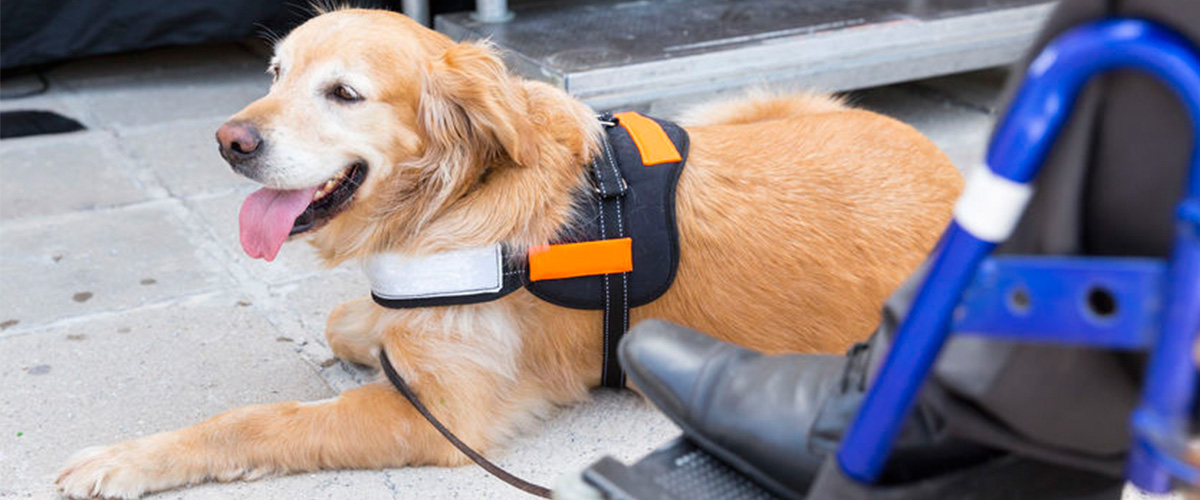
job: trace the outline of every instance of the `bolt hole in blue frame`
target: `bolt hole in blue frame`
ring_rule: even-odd
[[[1197,370],[1191,355],[1200,329],[1200,98],[1200,57],[1188,41],[1161,25],[1140,19],[1116,18],[1078,26],[1055,39],[1034,60],[1007,116],[1002,121],[988,151],[989,182],[973,192],[974,178],[933,255],[928,272],[886,358],[838,452],[837,462],[846,475],[865,484],[877,481],[900,426],[950,332],[1016,340],[1152,351],[1140,404],[1131,419],[1133,442],[1126,474],[1136,487],[1152,493],[1168,493],[1174,479],[1200,485],[1200,471],[1182,459],[1190,409],[1195,396]],[[1176,213],[1176,232],[1170,259],[987,256],[1008,234],[1024,206],[1030,185],[1073,107],[1077,94],[1093,76],[1117,69],[1134,69],[1157,77],[1177,94],[1192,120],[1193,144],[1188,187]],[[1016,201],[1006,228],[997,232],[972,229],[962,209],[969,197],[997,186],[1027,194]]]

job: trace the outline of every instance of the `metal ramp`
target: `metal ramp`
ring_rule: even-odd
[[[555,3],[515,8],[508,21],[489,24],[470,12],[438,16],[434,27],[456,40],[488,38],[504,50],[511,69],[521,75],[558,85],[599,110],[633,106],[665,98],[717,92],[758,84],[778,84],[832,91],[856,89],[1012,63],[1026,50],[1053,5],[1045,0],[645,0],[626,2]]]

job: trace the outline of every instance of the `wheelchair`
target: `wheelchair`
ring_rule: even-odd
[[[896,491],[878,483],[893,443],[949,338],[972,337],[1145,353],[1140,400],[1127,417],[1132,440],[1125,461],[1126,479],[1141,491],[1157,494],[1200,487],[1197,457],[1187,458],[1187,444],[1197,410],[1197,342],[1200,335],[1200,49],[1192,39],[1161,22],[1134,16],[1091,18],[1059,32],[1032,59],[1006,113],[999,121],[988,149],[986,166],[971,175],[951,222],[923,269],[924,275],[886,355],[836,453],[826,459],[805,498],[820,499],[935,498],[930,488]],[[1173,228],[1165,229],[1162,255],[1115,256],[1110,252],[1043,252],[993,254],[1021,225],[1040,223],[1023,218],[1041,172],[1083,89],[1099,75],[1131,70],[1151,76],[1171,90],[1189,120],[1191,151],[1187,164],[1169,167],[1182,174],[1181,200],[1173,193],[1141,193],[1159,204],[1173,204]],[[563,485],[561,498],[776,498],[779,492],[760,487],[683,437],[629,466],[605,457]],[[1012,498],[1006,494],[962,490],[956,498]],[[1126,175],[1138,176],[1136,168],[1161,169],[1164,165],[1126,165]],[[666,476],[691,478],[683,481],[662,481]]]

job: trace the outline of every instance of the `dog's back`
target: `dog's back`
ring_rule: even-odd
[[[674,288],[657,303],[647,306],[638,317],[665,317],[748,346],[771,351],[839,351],[870,333],[878,321],[882,301],[923,260],[950,219],[953,204],[963,186],[960,174],[938,148],[912,127],[872,112],[850,108],[835,99],[813,94],[782,96],[756,95],[694,109],[685,116],[692,146],[689,162],[680,181],[677,206],[682,248],[681,265]]]

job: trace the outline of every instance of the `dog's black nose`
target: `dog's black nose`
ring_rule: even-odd
[[[251,158],[257,154],[262,148],[262,139],[253,125],[243,122],[230,121],[224,124],[217,130],[216,135],[222,156],[231,163]]]

